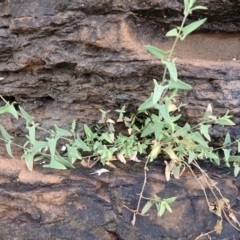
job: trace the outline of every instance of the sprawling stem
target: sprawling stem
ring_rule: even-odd
[[[180,36],[181,33],[187,18],[189,13],[185,14],[182,22],[180,27],[178,31],[179,34],[176,37],[172,47],[168,56],[167,62],[168,61],[170,61],[173,53],[177,44],[178,40],[179,40]],[[166,81],[165,80],[166,75],[167,71],[167,66],[165,65],[164,71],[162,79],[162,82]]]

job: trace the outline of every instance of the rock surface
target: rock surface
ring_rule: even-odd
[[[173,42],[164,36],[167,31],[181,22],[183,5],[181,1],[144,1],[140,0],[124,1],[113,0],[109,1],[97,0],[92,1],[70,0],[41,0],[37,1],[3,0],[0,3],[1,10],[0,39],[1,52],[0,61],[0,76],[5,77],[0,86],[0,93],[11,101],[15,100],[33,115],[46,127],[52,126],[53,122],[61,126],[66,126],[74,119],[78,119],[80,128],[82,123],[88,123],[95,122],[99,117],[99,108],[109,110],[115,109],[125,104],[129,110],[133,109],[148,97],[153,87],[152,78],[161,79],[162,69],[157,60],[148,54],[143,47],[144,44],[150,44],[168,50]],[[180,44],[176,52],[178,59],[179,77],[193,86],[193,90],[187,93],[181,93],[181,100],[189,104],[183,113],[189,121],[196,122],[202,115],[208,103],[212,104],[216,114],[224,114],[228,108],[234,116],[235,124],[240,125],[239,96],[240,85],[238,81],[240,76],[239,63],[240,54],[239,41],[239,21],[238,12],[240,1],[232,1],[202,0],[197,2],[208,7],[208,11],[197,12],[190,18],[189,22],[198,18],[208,17],[206,24],[196,33]],[[0,121],[5,122],[8,130],[17,131],[23,131],[23,124],[5,117]]]
[[[135,164],[119,165],[117,169],[101,175],[90,175],[95,169],[84,169],[77,165],[77,169],[66,171],[55,171],[38,167],[31,173],[27,170],[23,161],[4,159],[0,159],[0,239],[5,240],[11,239],[24,240],[36,239],[55,240],[63,239],[68,240],[78,239],[83,240],[139,240],[172,239],[191,240],[203,233],[213,230],[218,218],[213,214],[209,212],[203,192],[201,188],[193,177],[186,175],[179,180],[173,179],[166,183],[163,171],[163,167],[158,161],[150,165],[147,184],[144,196],[151,197],[155,194],[163,198],[177,196],[177,200],[171,205],[173,213],[167,213],[162,217],[157,217],[156,210],[153,208],[146,217],[137,216],[136,225],[131,226],[132,214],[124,205],[135,210],[137,203],[137,195],[141,190],[143,179],[143,164]],[[221,174],[214,177],[223,193],[230,201],[234,210],[240,211],[239,192],[240,180],[228,176],[228,172],[221,170]],[[230,224],[224,221],[223,226],[223,231],[221,235],[211,234],[212,240],[227,239],[238,239],[240,235]],[[211,202],[212,196],[206,188]],[[142,205],[146,203],[143,199]]]
[[[134,109],[147,98],[153,87],[152,78],[161,79],[162,69],[158,61],[146,52],[142,45],[149,44],[168,50],[173,42],[165,37],[166,32],[180,23],[182,18],[183,0],[153,0],[149,1],[137,0],[0,0],[0,76],[4,78],[0,86],[0,94],[10,101],[17,101],[46,128],[51,127],[55,123],[59,126],[68,126],[74,118],[78,121],[80,130],[83,123],[92,123],[99,119],[99,109],[112,110],[125,104],[129,110]],[[117,240],[193,239],[201,233],[212,230],[217,219],[213,214],[209,213],[203,193],[192,177],[185,176],[180,180],[165,181],[162,165],[151,165],[145,196],[157,194],[162,197],[178,196],[177,202],[172,205],[173,214],[168,213],[161,218],[157,218],[155,210],[151,210],[149,217],[137,217],[136,226],[131,226],[132,213],[123,206],[135,208],[143,179],[142,169],[141,165],[128,164],[100,177],[90,174],[91,170],[86,170],[76,164],[76,169],[62,172],[43,169],[39,166],[31,173],[27,172],[24,161],[0,158],[0,240],[50,239]],[[234,138],[239,135],[240,115],[239,99],[240,85],[240,56],[239,13],[240,1],[199,0],[198,3],[208,7],[209,11],[193,13],[188,23],[199,18],[207,17],[208,21],[200,30],[179,44],[175,54],[180,78],[193,86],[193,91],[180,93],[180,100],[188,104],[182,114],[189,122],[197,122],[204,112],[207,105],[211,103],[216,114],[223,114],[229,109],[237,125],[230,129]],[[239,195],[240,179],[234,179],[225,174],[218,174],[217,180],[220,188],[231,201],[235,210],[239,211]],[[1,123],[11,132],[17,135],[24,135],[24,122],[13,120],[8,114],[0,117]],[[213,239],[239,239],[239,234],[225,221],[222,235],[211,235]],[[223,130],[215,127],[212,132],[217,142],[223,137]]]

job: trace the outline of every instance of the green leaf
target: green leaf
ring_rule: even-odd
[[[174,201],[178,198],[176,197],[171,197],[173,198],[164,199],[164,201],[168,204],[172,204],[170,203],[176,202]]]
[[[24,153],[21,158],[24,159],[25,159],[26,164],[28,169],[31,171],[32,171],[33,167],[34,155],[35,157],[36,151],[32,150],[34,149],[30,149],[28,150],[24,150]]]
[[[162,116],[167,123],[170,123],[171,121],[168,109],[168,107],[165,103],[164,105],[160,105],[158,108]]]
[[[188,12],[189,8],[189,0],[184,0],[184,14],[186,14]]]
[[[217,124],[222,125],[227,125],[231,126],[235,125],[235,123],[229,119],[225,119],[221,118],[219,119],[217,119],[216,122]]]
[[[12,141],[8,141],[8,143],[6,145],[6,150],[8,154],[11,158],[14,158],[12,154],[11,145]]]
[[[240,162],[240,156],[230,156],[228,160],[228,161],[233,162]]]
[[[50,164],[46,164],[41,167],[47,168],[50,168],[63,170],[67,169],[63,164],[59,162],[54,159],[52,160],[51,160]]]
[[[225,137],[224,144],[223,145],[231,144],[231,138],[229,133],[227,133]]]
[[[218,156],[218,155],[215,154],[209,151],[206,151],[205,154],[205,156],[211,160],[215,160],[213,161],[218,165],[220,165],[220,160]]]
[[[51,160],[54,160],[56,150],[56,146],[58,139],[59,138],[46,138],[46,139],[48,142],[49,148],[51,155]]]
[[[175,28],[167,32],[166,36],[169,37],[175,37],[179,36],[178,30]]]
[[[68,145],[67,143],[66,145],[67,149],[67,153],[68,159],[71,163],[74,163],[77,159],[81,159],[81,156],[76,147]]]
[[[152,205],[151,201],[148,201],[143,208],[141,212],[142,215],[146,214],[152,206],[153,204]]]
[[[239,140],[237,141],[238,145],[238,153],[240,153],[240,141]]]
[[[152,81],[154,81],[155,89],[154,87],[153,98],[153,103],[154,105],[158,102],[161,97],[163,92],[164,92],[165,89],[167,89],[168,85],[164,86],[159,85],[155,79]]]
[[[160,202],[162,203],[158,203],[156,204],[158,212],[157,215],[161,217],[164,213],[165,211],[165,206],[164,202]]]
[[[169,88],[172,89],[176,89],[187,90],[191,90],[192,88],[190,85],[178,79],[179,80],[175,81],[171,79],[169,82]]]
[[[69,132],[61,128],[59,128],[55,123],[54,125],[56,132],[56,138],[72,136],[72,133]]]
[[[171,213],[172,213],[172,211],[171,207],[167,204],[165,204],[165,208]]]
[[[83,150],[84,151],[90,152],[91,150],[79,137],[79,135],[77,135],[77,137],[73,143],[73,146],[75,146]]]
[[[76,129],[76,120],[73,120],[72,123],[71,128],[71,132],[73,135]]]
[[[209,117],[212,116],[212,108],[211,104],[208,104],[206,111],[203,117],[204,120],[209,120]]]
[[[100,137],[99,136],[99,140],[104,140],[108,142],[109,143],[113,143],[113,141],[108,133],[102,133]]]
[[[15,102],[14,101],[11,105],[8,103],[4,104],[6,105],[0,108],[0,114],[9,113],[11,113],[17,120],[18,118],[18,114],[14,106]]]
[[[14,138],[10,135],[8,133],[2,125],[0,123],[0,130],[3,137],[6,141],[9,141],[13,139]]]
[[[163,127],[163,123],[158,121],[156,122],[154,122],[154,129],[155,137],[158,141],[159,140],[163,137],[162,131]]]
[[[33,145],[33,150],[40,150],[50,145],[49,144],[49,143],[45,141],[41,141],[35,140],[34,144]]]
[[[188,159],[188,164],[191,164],[194,159],[195,159],[196,155],[193,151],[189,151],[188,154],[189,154]]]
[[[225,160],[226,161],[228,161],[230,156],[231,149],[223,149]]]
[[[93,133],[90,129],[85,123],[84,125],[84,129],[85,133],[88,138],[92,138],[93,134]]]
[[[151,96],[143,103],[142,103],[138,109],[138,111],[142,111],[152,108],[155,104],[153,102],[153,93],[151,93]]]
[[[153,55],[161,60],[164,60],[164,57],[170,53],[170,51],[165,52],[153,46],[149,45],[144,45],[145,48]]]
[[[195,7],[190,9],[190,13],[192,13],[192,11],[199,10],[207,10],[208,8],[204,6],[197,6]]]
[[[142,138],[148,136],[154,132],[154,128],[152,124],[149,124],[142,132],[141,136]]]
[[[178,77],[177,70],[175,64],[175,62],[176,58],[172,60],[171,60],[168,62],[166,62],[166,66],[169,72],[171,79],[176,82],[178,81]]]
[[[234,168],[234,175],[236,178],[239,173],[240,169],[240,168],[238,164],[236,164]]]
[[[31,126],[27,126],[26,128],[28,129],[29,135],[29,139],[32,145],[34,145],[35,141],[35,132],[36,126],[40,125],[38,124],[34,124]]]
[[[204,135],[205,138],[209,141],[211,141],[211,138],[209,134],[209,127],[210,129],[211,125],[200,125],[200,131],[202,135]]]
[[[71,163],[59,155],[60,154],[56,152],[55,159],[56,161],[60,163],[66,167],[71,168],[75,168]]]
[[[29,125],[29,123],[30,123],[36,118],[31,116],[20,106],[19,105],[19,109],[22,116],[26,121],[27,125]]]
[[[199,20],[192,23],[186,26],[182,29],[182,33],[181,40],[184,40],[186,37],[188,35],[195,30],[201,26],[207,19],[208,18],[204,18],[204,19]]]
[[[203,147],[207,148],[208,146],[208,144],[203,138],[200,134],[199,132],[193,132],[189,135],[193,141],[197,142],[203,146]]]

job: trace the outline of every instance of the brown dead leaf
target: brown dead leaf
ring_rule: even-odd
[[[214,228],[214,230],[215,230],[217,234],[221,234],[222,230],[222,220],[218,220]]]

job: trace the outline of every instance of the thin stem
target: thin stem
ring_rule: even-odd
[[[147,167],[149,160],[149,159],[148,157],[144,167],[144,180],[141,191],[139,195],[138,203],[137,206],[136,210],[134,214],[134,219],[136,215],[139,214],[139,210],[141,201],[143,197],[143,192],[145,188],[147,181],[147,169],[148,171]]]
[[[177,35],[176,37],[172,47],[168,56],[168,61],[170,61],[173,53],[177,44],[178,41],[180,37],[180,34],[182,30],[188,15],[189,14],[185,14],[182,22],[180,27],[178,31],[179,33],[178,37]],[[165,80],[167,70],[167,66],[165,65],[163,76],[162,81],[163,83]]]

